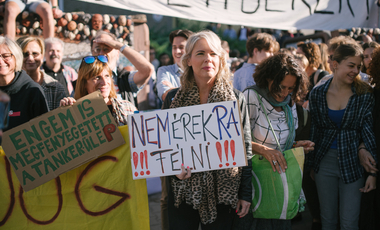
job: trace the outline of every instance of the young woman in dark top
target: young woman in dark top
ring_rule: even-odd
[[[371,87],[366,83],[360,80],[359,74],[363,58],[363,52],[361,46],[354,44],[343,45],[338,46],[333,55],[333,70],[334,76],[324,84],[314,89],[310,94],[311,134],[311,140],[315,142],[315,150],[309,154],[309,161],[315,173],[315,179],[317,186],[321,210],[322,230],[336,230],[339,217],[341,230],[352,229],[359,229],[358,222],[360,209],[361,193],[375,188],[376,178],[372,177],[364,178],[364,170],[360,163],[358,156],[359,143],[364,143],[365,147],[375,160],[376,158],[376,146],[373,125],[372,115],[374,100]]]

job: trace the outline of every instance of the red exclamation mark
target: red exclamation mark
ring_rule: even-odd
[[[227,161],[226,166],[229,166],[228,159],[228,140],[225,140],[224,145],[225,152],[226,158]]]
[[[234,161],[235,155],[235,144],[234,140],[231,140],[230,147],[232,156],[234,163],[233,161],[233,165],[236,165],[236,162]]]
[[[133,162],[135,167],[135,171],[137,169],[138,161],[138,153],[137,152],[133,152]],[[138,172],[136,172],[133,174],[137,177],[138,176]]]
[[[216,142],[216,148],[220,161],[221,163],[222,161],[222,147],[220,143],[221,142]],[[219,164],[220,169],[222,166],[223,168],[223,164]]]
[[[140,157],[141,169],[143,169],[144,165],[144,153],[142,152],[140,152]],[[144,175],[144,171],[142,171],[141,170],[140,175]]]
[[[150,171],[148,169],[148,159],[147,150],[145,150],[144,153],[145,158],[146,170],[147,168],[146,174],[149,175],[150,175]]]

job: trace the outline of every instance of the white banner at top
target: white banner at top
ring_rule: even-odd
[[[145,13],[162,15],[201,21],[235,25],[242,25],[262,28],[285,29],[304,29],[329,30],[344,29],[354,27],[362,27],[371,28],[378,27],[378,11],[377,0],[95,0],[80,0],[83,1],[105,5],[112,7]]]

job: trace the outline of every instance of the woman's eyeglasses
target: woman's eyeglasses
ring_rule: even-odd
[[[4,54],[0,54],[0,56],[3,60],[8,61],[10,60],[13,54],[11,53],[2,53]]]
[[[38,52],[31,52],[33,53],[26,52],[24,53],[23,54],[24,58],[26,58],[30,56],[31,55],[34,57],[32,58],[36,58],[40,55],[42,54]]]
[[[94,63],[96,59],[103,63],[107,63],[108,62],[108,58],[104,55],[100,55],[98,56],[88,56],[83,58],[83,60],[86,64],[90,64]]]

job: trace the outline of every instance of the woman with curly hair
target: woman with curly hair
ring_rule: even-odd
[[[330,73],[322,69],[320,69],[320,65],[322,64],[321,54],[319,46],[315,43],[305,43],[301,42],[297,44],[297,53],[304,54],[308,60],[309,64],[305,71],[306,71],[307,76],[309,76],[309,82],[310,80],[309,88],[309,92],[319,81],[322,78]]]
[[[376,146],[373,125],[372,115],[374,100],[371,87],[366,83],[360,80],[359,74],[363,58],[362,48],[356,44],[342,44],[335,51],[332,59],[333,77],[324,84],[315,88],[310,94],[311,134],[311,140],[315,142],[315,150],[309,154],[309,162],[315,173],[314,177],[316,182],[320,204],[322,225],[323,230],[336,230],[340,219],[340,229],[344,230],[351,229],[359,229],[359,219],[361,196],[361,192],[368,192],[375,188],[376,178],[375,171],[366,179],[364,175],[364,170],[359,161],[358,152],[363,148],[367,150],[375,160],[376,158]],[[361,142],[365,143],[363,147],[359,147]]]
[[[185,53],[182,57],[183,74],[181,78],[181,86],[168,92],[162,109],[183,107],[216,102],[238,100],[240,108],[248,166],[202,172],[192,173],[190,168],[182,164],[182,171],[179,175],[168,177],[168,207],[169,229],[198,230],[200,223],[202,229],[209,229],[228,230],[232,229],[233,221],[235,217],[243,217],[248,213],[252,198],[251,169],[250,160],[252,156],[250,140],[250,128],[245,100],[243,94],[232,87],[230,80],[231,74],[227,65],[226,54],[222,47],[220,38],[214,33],[210,31],[202,31],[190,36],[185,47]]]
[[[246,88],[243,93],[247,101],[251,125],[252,143],[252,151],[264,157],[271,165],[274,172],[283,173],[287,168],[287,163],[275,140],[275,134],[283,151],[287,150],[293,147],[293,143],[295,139],[295,131],[298,127],[298,120],[295,102],[299,101],[302,93],[306,88],[306,76],[300,64],[292,56],[285,54],[277,54],[268,58],[258,65],[253,77],[257,85]],[[285,220],[261,219],[255,218],[250,229],[255,230],[263,229],[268,230],[286,230],[291,229],[291,224],[290,220]],[[298,141],[294,147],[303,147],[306,152],[312,150],[314,145],[311,141]],[[272,133],[267,116],[274,129],[274,133]],[[260,103],[262,103],[263,107],[266,111],[262,110]]]
[[[368,74],[367,69],[369,68],[369,64],[371,63],[374,50],[380,46],[377,42],[373,41],[372,42],[368,42],[363,44],[362,46],[363,50],[363,57],[364,55],[363,61],[363,65],[361,71],[363,73],[362,80],[368,82],[370,77],[365,75]]]

